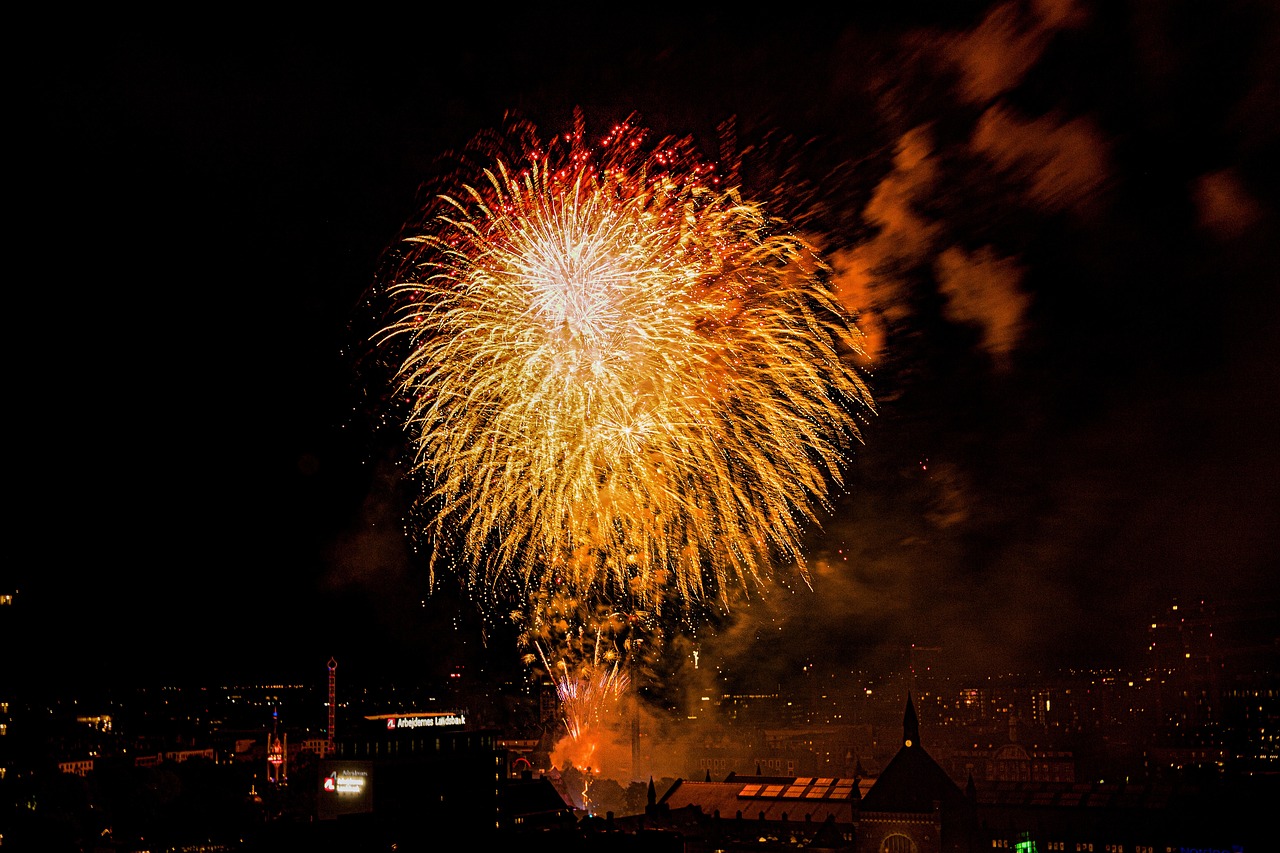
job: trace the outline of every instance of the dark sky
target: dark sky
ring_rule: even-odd
[[[1280,566],[1280,406],[1276,154],[1280,108],[1280,15],[1266,2],[1045,2],[908,5],[898,11],[751,21],[703,12],[646,22],[385,25],[308,38],[281,30],[145,36],[118,23],[61,36],[14,80],[11,172],[19,188],[11,322],[14,536],[4,584],[21,592],[27,674],[72,684],[109,679],[227,680],[323,670],[331,654],[350,670],[436,673],[452,659],[481,661],[475,615],[447,590],[427,597],[421,566],[407,556],[394,477],[371,430],[366,393],[351,371],[351,327],[382,250],[413,211],[415,192],[440,155],[517,110],[549,134],[567,129],[575,107],[593,130],[635,113],[656,133],[691,134],[710,145],[731,116],[742,144],[795,171],[795,189],[778,200],[825,248],[873,346],[877,405],[834,515],[812,537],[813,590],[798,588],[736,611],[702,652],[783,675],[799,659],[856,666],[915,643],[973,670],[1140,662],[1144,626],[1176,598],[1252,603],[1276,620]],[[516,651],[491,631],[489,657],[507,667]]]

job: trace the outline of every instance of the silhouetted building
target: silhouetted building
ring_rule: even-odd
[[[863,791],[860,786],[870,789],[871,781],[860,782],[852,778],[736,775],[731,775],[722,782],[677,780],[662,797],[659,804],[673,812],[693,805],[708,815],[732,818],[760,827],[783,822],[825,822],[829,817],[852,833],[858,803]]]
[[[1046,781],[1071,783],[1075,781],[1075,762],[1071,751],[1048,749],[1021,743],[1019,739],[1018,716],[1009,715],[1008,742],[986,747],[975,745],[971,748],[951,748],[939,761],[953,780],[966,780],[971,778],[976,782],[1013,782]]]
[[[1280,689],[1275,663],[1280,659],[1280,618],[1272,601],[1214,601],[1173,602],[1165,613],[1152,620],[1149,632],[1148,659],[1150,677],[1156,685],[1157,733],[1148,757],[1152,774],[1186,771],[1220,773],[1229,767],[1244,773],[1280,772],[1280,734],[1276,727]]]
[[[730,774],[723,782],[678,780],[644,817],[648,824],[676,828],[688,839],[697,839],[685,849],[752,849],[765,851],[802,848],[880,853],[969,853],[980,846],[974,798],[960,789],[920,745],[919,726],[914,704],[908,695],[903,725],[902,746],[878,777],[740,776]]]
[[[1012,850],[1021,843],[1026,850],[1131,853],[1201,850],[1248,852],[1270,849],[1265,843],[1274,840],[1272,810],[1280,798],[1280,786],[1259,779],[1246,784],[1217,780],[1205,785],[1185,781],[1124,784],[1090,783],[1011,782],[977,785],[975,793],[984,836],[991,840],[991,846]]]
[[[551,830],[562,830],[573,825],[576,820],[572,806],[566,802],[549,779],[543,776],[536,776],[530,771],[526,771],[517,779],[507,779],[500,789],[500,820],[501,828],[517,833],[537,832]]]
[[[738,774],[750,773],[754,767],[758,773],[778,776],[851,777],[860,757],[859,748],[873,740],[869,727],[836,726],[823,728],[759,728],[737,729],[743,733],[738,741],[725,735],[714,742],[692,745],[686,749],[684,771],[690,779],[710,774],[714,778],[722,778],[731,773]]]
[[[436,834],[440,825],[466,826],[480,837],[496,832],[502,823],[500,788],[506,777],[506,754],[498,745],[497,733],[490,730],[468,730],[463,715],[451,711],[368,716],[357,731],[342,731],[335,740],[333,756],[318,763],[317,820],[339,822],[357,820],[370,825],[370,832],[389,842],[413,847]]]
[[[968,853],[978,848],[978,827],[975,804],[923,748],[914,704],[909,694],[904,717],[902,746],[877,779],[860,803],[855,823],[856,850],[860,853]]]

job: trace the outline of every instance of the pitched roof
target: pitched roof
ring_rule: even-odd
[[[785,813],[788,820],[821,822],[830,817],[843,825],[853,822],[860,785],[869,786],[869,782],[851,779],[798,777],[734,776],[722,782],[703,782],[679,780],[664,795],[661,802],[672,809],[681,809],[691,805],[699,807],[708,817],[717,813],[724,819],[733,819],[740,813],[745,820],[781,821]]]
[[[933,811],[935,801],[945,809],[966,806],[969,802],[963,791],[921,746],[918,721],[912,700],[909,693],[904,718],[903,745],[875,781],[861,802],[862,812],[901,812],[916,813]]]
[[[534,777],[526,776],[519,779],[506,780],[503,793],[505,810],[511,816],[523,816],[572,813],[572,807],[563,798],[550,779],[544,776]]]

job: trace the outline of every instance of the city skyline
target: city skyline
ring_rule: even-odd
[[[1138,664],[1150,621],[1176,602],[1249,603],[1280,611],[1277,308],[1276,189],[1265,147],[1275,144],[1274,11],[1243,1],[1209,13],[1062,1],[791,18],[765,26],[710,15],[616,33],[568,22],[491,35],[483,44],[385,34],[378,46],[238,36],[216,44],[74,37],[28,94],[37,182],[25,204],[42,283],[22,288],[20,316],[54,316],[60,343],[18,381],[32,416],[23,433],[21,532],[28,557],[8,580],[41,633],[23,675],[95,682],[308,671],[334,656],[344,668],[439,675],[457,663],[518,672],[518,654],[500,613],[479,611],[447,576],[430,592],[423,557],[408,550],[406,486],[377,401],[353,367],[362,298],[436,159],[517,111],[548,134],[572,130],[576,108],[595,137],[634,112],[657,133],[692,134],[714,158],[728,139],[750,154],[742,180],[822,246],[868,340],[875,412],[846,461],[847,488],[805,536],[812,584],[786,576],[777,588],[674,635],[667,655],[705,654],[783,675],[808,660],[859,665],[912,646],[942,649],[954,670]]]

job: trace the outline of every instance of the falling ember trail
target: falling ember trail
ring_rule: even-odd
[[[561,658],[554,667],[547,661],[544,650],[539,648],[546,669],[553,681],[560,700],[567,732],[575,742],[585,741],[587,733],[600,723],[602,714],[621,697],[626,693],[629,681],[627,676],[620,672],[616,661],[610,666],[583,666],[576,672]]]

